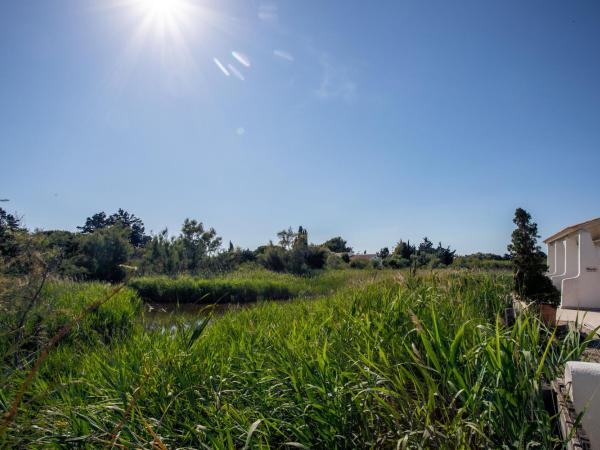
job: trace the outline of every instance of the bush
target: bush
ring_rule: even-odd
[[[126,275],[125,269],[121,265],[127,262],[133,251],[132,247],[129,241],[128,231],[117,225],[102,229],[100,229],[89,235],[84,236],[82,246],[83,262],[82,264],[85,269],[86,278],[112,282],[118,282],[123,280]]]
[[[267,246],[262,252],[259,257],[259,260],[264,267],[270,270],[277,272],[282,272],[286,269],[287,261],[287,255],[286,251],[282,248],[277,246]]]
[[[356,269],[364,269],[368,267],[370,262],[371,261],[360,259],[352,259],[350,262],[350,267]]]
[[[333,253],[328,253],[327,258],[326,267],[330,269],[339,269],[345,266],[346,264],[344,260],[339,256]]]
[[[370,261],[372,268],[379,270],[379,269],[383,269],[383,261],[381,258],[377,257]]]
[[[311,269],[322,269],[325,267],[329,251],[323,247],[313,246],[309,246],[306,251],[305,259],[307,266]]]
[[[395,255],[385,259],[384,262],[386,266],[395,269],[400,269],[405,268],[410,266],[410,260],[401,257],[397,255]]]
[[[512,270],[512,262],[507,258],[499,255],[489,254],[477,253],[475,254],[456,257],[451,267],[454,267],[470,269],[493,270]]]

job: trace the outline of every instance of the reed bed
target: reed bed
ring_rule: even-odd
[[[499,318],[508,301],[508,276],[447,272],[411,277],[387,277],[342,289],[332,295],[283,303],[261,302],[255,307],[225,314],[206,327],[208,319],[200,320],[195,327],[174,327],[171,332],[144,329],[137,325],[133,333],[110,342],[99,341],[81,350],[67,344],[58,347],[33,383],[16,419],[0,443],[8,447],[46,448],[111,446],[128,448],[552,448],[562,445],[552,435],[551,420],[543,405],[541,386],[543,378],[554,378],[566,360],[578,358],[585,346],[574,333],[558,339],[534,317],[521,316],[512,327],[506,327]],[[27,373],[15,373],[0,391],[0,409],[7,409],[14,389]]]
[[[254,302],[258,300],[284,300],[296,297],[330,294],[344,285],[359,280],[366,280],[370,278],[382,277],[382,273],[373,270],[369,271],[359,272],[352,270],[334,270],[322,272],[311,276],[297,276],[289,274],[280,274],[265,270],[252,269],[238,271],[222,277],[201,278],[189,276],[182,276],[175,278],[160,276],[137,277],[131,280],[129,284],[145,301],[161,303],[195,303],[200,304],[227,303],[241,303]]]

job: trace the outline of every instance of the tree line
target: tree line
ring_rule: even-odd
[[[245,263],[254,263],[273,271],[306,274],[316,270],[345,267],[401,268],[410,267],[416,268],[448,266],[454,262],[455,251],[440,243],[436,246],[426,237],[417,245],[401,240],[391,249],[383,247],[371,261],[356,258],[346,240],[338,235],[320,244],[310,243],[308,230],[302,226],[284,229],[275,234],[277,239],[253,250],[236,246],[230,241],[226,247],[214,228],[205,226],[203,222],[189,218],[185,219],[178,233],[171,236],[166,228],[155,234],[147,234],[142,219],[121,208],[111,215],[101,211],[86,218],[76,232],[57,230],[27,230],[19,217],[0,208],[0,270],[6,273],[27,273],[38,259],[47,261],[53,272],[67,278],[90,280],[121,281],[126,275],[127,265],[136,267],[140,273],[175,275],[183,273],[205,275],[230,271]]]
[[[401,239],[395,246],[391,252],[388,247],[384,247],[376,254],[383,266],[398,269],[408,267],[429,267],[433,268],[443,266],[447,266],[453,263],[456,251],[450,249],[450,246],[444,247],[440,241],[436,248],[433,243],[428,237],[424,237],[422,242],[417,245],[412,245],[409,240],[405,242]]]

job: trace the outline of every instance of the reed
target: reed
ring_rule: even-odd
[[[254,302],[258,300],[285,300],[295,297],[321,295],[329,294],[349,283],[384,276],[377,271],[366,271],[359,273],[349,270],[339,270],[322,272],[312,276],[297,276],[289,274],[280,274],[264,270],[241,270],[223,277],[202,278],[187,276],[172,278],[164,276],[141,277],[132,279],[129,284],[145,301],[161,303],[187,303],[210,304],[219,302],[226,303],[239,303]]]
[[[171,331],[147,330],[136,324],[132,333],[109,342],[100,340],[83,348],[59,344],[29,388],[30,393],[4,438],[2,445],[41,448],[69,446],[92,447],[110,443],[119,429],[119,446],[149,448],[155,443],[167,448],[491,448],[558,447],[562,444],[553,437],[551,419],[544,407],[541,393],[542,379],[555,377],[567,359],[576,359],[587,345],[572,334],[559,338],[534,317],[522,316],[509,328],[499,318],[508,301],[509,275],[444,271],[415,276],[384,276],[341,288],[334,294],[285,302],[260,302],[254,307],[226,313],[207,326],[206,320],[192,326],[174,326]],[[17,386],[23,375],[15,374],[0,395],[0,407],[6,410],[8,393]]]

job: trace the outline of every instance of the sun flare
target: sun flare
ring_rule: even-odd
[[[184,20],[188,6],[187,0],[137,0],[137,7],[140,14],[147,20],[156,25],[164,26],[170,24],[172,26]]]
[[[171,15],[175,13],[182,8],[183,2],[182,0],[139,0],[139,7],[144,10],[149,14],[157,16],[166,16]]]

